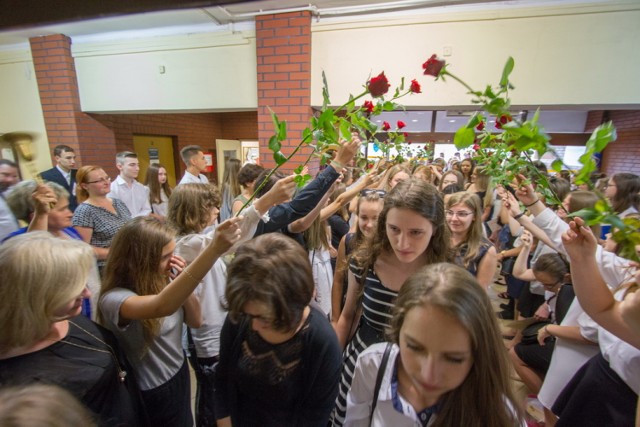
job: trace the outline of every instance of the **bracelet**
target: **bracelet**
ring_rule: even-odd
[[[520,219],[523,215],[524,217],[524,214],[526,213],[522,212],[518,214],[513,217],[516,220]]]
[[[343,168],[344,170],[344,165],[343,165],[339,162],[335,160],[331,160],[330,165],[334,167],[334,169],[338,172],[342,171]]]
[[[196,280],[196,278],[190,273],[188,268],[184,268],[186,269],[182,270],[182,273],[186,274],[192,281],[199,283],[200,281],[201,280]]]
[[[528,205],[524,205],[524,207],[528,208],[534,205],[539,202],[539,199],[536,199],[535,201]]]

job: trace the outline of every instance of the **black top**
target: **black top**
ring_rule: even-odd
[[[259,221],[254,237],[271,232],[282,231],[286,229],[287,225],[307,215],[320,201],[324,195],[339,176],[333,167],[330,166],[326,168],[313,180],[296,195],[292,201],[274,206],[268,210],[269,220],[267,223]]]
[[[50,169],[42,172],[40,176],[43,180],[56,183],[64,187],[69,193],[69,208],[73,213],[77,206],[77,202],[76,197],[73,193],[74,186],[76,185],[76,177],[77,169],[70,169],[70,185],[62,174],[56,167]]]
[[[348,233],[350,228],[349,223],[342,218],[339,214],[334,214],[328,219],[328,223],[331,228],[331,245],[337,249],[342,238]]]
[[[340,348],[334,331],[325,316],[318,310],[311,308],[310,315],[301,330],[288,341],[275,345],[264,341],[251,327],[247,319],[235,324],[227,317],[221,332],[220,361],[216,369],[215,383],[216,417],[220,419],[230,416],[235,427],[252,426],[312,426],[325,427],[335,402],[342,361]]]
[[[36,352],[0,360],[0,385],[4,386],[37,383],[57,385],[67,390],[95,413],[100,426],[139,426],[135,409],[137,396],[130,396],[127,386],[135,388],[135,379],[130,377],[131,369],[127,370],[126,384],[120,381],[118,375],[118,368],[111,353],[105,344],[101,343],[70,322],[68,334],[64,339]],[[110,332],[81,315],[70,320],[110,345],[118,355],[118,349],[115,338]],[[125,369],[125,363],[119,363]],[[76,345],[63,342],[67,341]]]

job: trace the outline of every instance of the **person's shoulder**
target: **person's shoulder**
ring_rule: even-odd
[[[40,175],[43,179],[51,178],[56,176],[58,173],[58,171],[56,167],[53,167],[51,168],[41,172]]]

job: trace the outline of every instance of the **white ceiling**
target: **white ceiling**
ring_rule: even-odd
[[[290,10],[310,10],[317,19],[330,19],[340,17],[381,13],[392,13],[407,14],[418,9],[428,9],[432,11],[439,9],[472,10],[492,8],[508,8],[573,3],[596,3],[608,0],[521,0],[499,1],[477,0],[318,0],[311,2],[301,0],[264,0],[201,8],[164,11],[94,19],[0,31],[0,49],[12,48],[18,44],[26,44],[31,37],[55,34],[64,34],[72,38],[75,42],[130,38],[137,36],[152,36],[206,32],[231,29],[244,26],[253,26],[255,16],[267,13],[275,13]]]

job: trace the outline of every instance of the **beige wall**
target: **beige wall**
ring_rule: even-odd
[[[476,90],[482,90],[486,84],[498,82],[506,58],[513,56],[517,65],[511,77],[517,90],[512,92],[512,103],[520,105],[611,105],[640,104],[640,2],[612,2],[606,7],[564,7],[528,9],[508,9],[470,13],[446,13],[417,16],[388,17],[383,20],[358,19],[349,23],[319,22],[313,26],[312,105],[322,105],[321,70],[326,72],[333,104],[337,105],[348,99],[348,93],[357,94],[369,75],[375,75],[384,70],[394,87],[402,77],[409,79],[417,78],[423,86],[423,94],[404,98],[405,105],[441,107],[456,105],[470,105],[469,97],[461,86],[453,82],[444,84],[422,74],[421,64],[433,53],[442,54],[445,46],[451,47],[452,55],[446,58],[452,72],[463,78]]]
[[[218,111],[257,108],[257,84],[255,44],[255,35],[251,32],[247,34],[212,33],[189,36],[179,36],[108,43],[72,45],[78,78],[82,110],[88,112],[112,112],[135,111],[157,112],[183,110],[197,110]],[[164,67],[164,73],[160,73],[160,67]]]
[[[51,167],[51,157],[47,140],[45,127],[33,64],[29,50],[18,49],[13,51],[5,52],[0,52],[0,133],[5,133],[17,131],[24,131],[35,132],[37,135],[32,146],[35,156],[34,163],[38,171],[44,170]],[[31,178],[28,170],[23,167],[21,171],[24,178]]]

